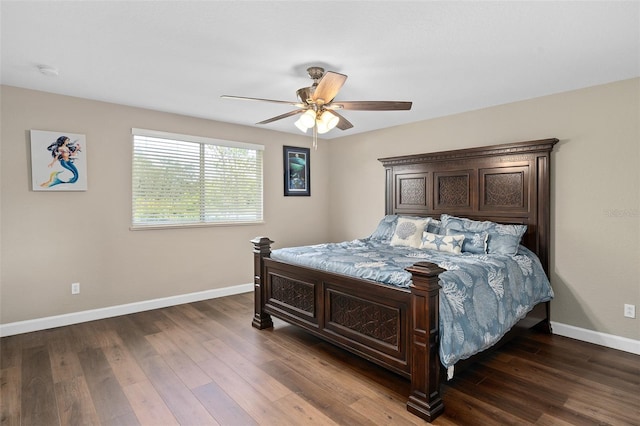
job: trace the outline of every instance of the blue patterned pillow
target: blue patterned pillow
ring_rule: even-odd
[[[489,234],[485,231],[477,232],[466,231],[450,229],[446,229],[446,235],[461,235],[465,236],[462,248],[462,252],[469,252],[475,254],[487,254],[487,246]]]
[[[386,215],[379,223],[375,231],[371,234],[370,238],[384,242],[390,242],[391,239],[394,233],[397,222],[398,216],[396,215]]]
[[[420,248],[423,233],[427,226],[428,222],[427,218],[420,218],[398,217],[397,224],[390,244],[393,246],[407,246],[415,248]]]
[[[427,232],[437,234],[442,234],[441,229],[441,221],[432,218],[428,218],[429,222],[427,228]]]
[[[430,249],[457,254],[461,253],[465,237],[464,235],[449,235],[447,236],[425,232],[424,231],[420,248],[423,249]]]
[[[479,221],[442,214],[441,216],[442,228],[447,229],[475,232],[486,231],[489,235],[487,247],[488,254],[498,254],[513,255],[517,254],[518,248],[522,237],[526,231],[527,225],[505,224],[499,224],[489,221]]]

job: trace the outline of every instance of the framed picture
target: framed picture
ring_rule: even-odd
[[[66,132],[58,132],[30,130],[31,148],[32,188],[35,191],[87,191],[87,181],[86,140],[85,135]]]
[[[310,149],[288,146],[283,146],[283,152],[284,156],[283,160],[284,170],[284,196],[310,196]]]

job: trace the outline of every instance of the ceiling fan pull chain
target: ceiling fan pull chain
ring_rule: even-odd
[[[317,150],[317,146],[318,130],[317,122],[315,122],[313,128],[313,149],[316,150]]]

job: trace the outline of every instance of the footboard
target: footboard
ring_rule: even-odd
[[[430,421],[442,412],[444,407],[440,397],[439,384],[440,365],[439,356],[439,292],[438,275],[444,270],[431,263],[421,261],[407,270],[413,274],[411,290],[390,287],[372,282],[276,261],[270,258],[272,240],[262,236],[253,240],[254,248],[254,266],[255,314],[251,325],[260,329],[272,327],[271,315],[301,327],[326,340],[390,370],[411,379],[411,393],[407,406],[410,412]]]

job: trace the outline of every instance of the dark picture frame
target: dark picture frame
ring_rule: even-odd
[[[290,146],[283,146],[284,196],[310,196],[310,149]]]

